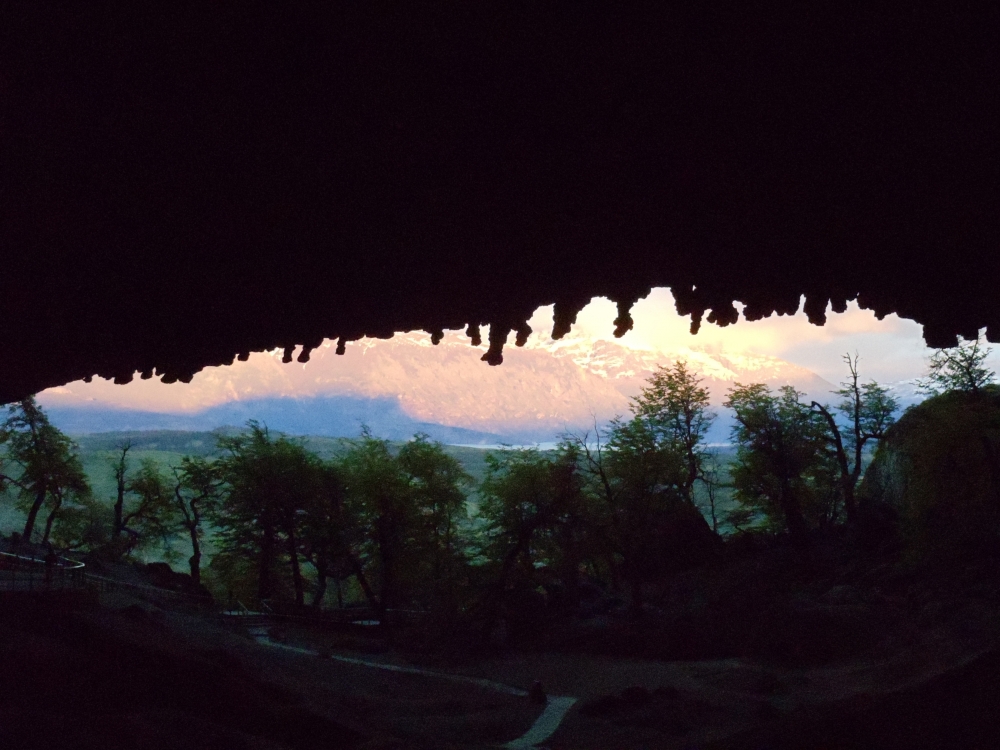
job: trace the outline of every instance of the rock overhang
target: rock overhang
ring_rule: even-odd
[[[581,10],[566,2],[533,9],[486,7],[454,13],[420,2],[391,14],[373,8],[334,9],[322,4],[241,12],[204,3],[157,12],[110,1],[54,10],[17,1],[1,9],[0,147],[3,272],[0,276],[0,402],[94,374],[126,382],[135,372],[177,381],[252,351],[421,330],[467,327],[473,340],[490,324],[490,363],[500,363],[504,340],[523,341],[533,309],[555,302],[556,329],[563,332],[590,298],[605,295],[620,304],[615,330],[628,330],[630,305],[654,287],[666,286],[694,325],[734,323],[738,299],[748,319],[804,308],[815,324],[853,299],[881,316],[893,312],[922,323],[930,346],[946,346],[985,327],[990,340],[1000,339],[1000,307],[996,295],[1000,160],[996,159],[997,108],[990,105],[999,67],[983,21],[952,11],[894,16],[889,10],[804,17],[788,11],[678,14],[662,8]]]

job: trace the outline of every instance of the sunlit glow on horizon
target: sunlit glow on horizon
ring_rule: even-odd
[[[834,384],[844,378],[843,355],[848,352],[860,354],[862,377],[890,383],[923,376],[928,355],[920,325],[892,314],[879,321],[872,312],[850,302],[844,314],[829,313],[823,327],[811,325],[803,312],[749,322],[742,318],[735,324],[723,328],[704,322],[696,336],[690,333],[690,319],[677,314],[671,292],[658,288],[631,309],[635,327],[618,340],[612,336],[616,305],[604,298],[596,298],[579,313],[576,325],[562,342],[551,341],[552,306],[538,308],[529,323],[534,331],[525,349],[553,348],[603,340],[615,341],[630,348],[663,353],[667,359],[693,351],[768,355],[810,370]],[[339,356],[326,356],[334,343],[326,340],[321,346],[324,354],[308,363],[282,363],[282,349],[252,354],[248,361],[200,371],[189,384],[165,384],[156,379],[142,380],[138,377],[124,386],[96,377],[90,384],[79,381],[44,391],[39,398],[44,405],[84,406],[88,404],[161,412],[189,413],[229,401],[280,396],[306,398],[344,389],[346,373],[338,371]],[[444,343],[461,342],[472,360],[480,356],[461,331],[448,331]],[[347,357],[365,353],[376,341],[364,340],[347,344]],[[475,378],[495,380],[501,373],[478,361]],[[510,363],[518,357],[512,334],[504,353]],[[430,348],[430,335],[409,334]],[[394,381],[383,383],[382,388],[399,387],[400,373]],[[990,364],[1000,368],[1000,356],[995,351]],[[377,392],[379,383],[366,384]]]

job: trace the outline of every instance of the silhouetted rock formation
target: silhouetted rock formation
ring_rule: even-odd
[[[993,555],[1000,540],[1000,387],[988,386],[980,393],[949,392],[929,399],[910,408],[890,430],[882,441],[860,487],[861,506],[868,512],[869,524],[891,518],[906,543],[908,554],[957,557],[981,554]]]
[[[0,221],[3,261],[0,270],[0,403],[94,373],[126,383],[136,371],[172,382],[254,351],[340,339],[467,326],[474,342],[482,324],[492,324],[487,362],[499,364],[507,331],[523,341],[527,317],[539,304],[557,304],[556,335],[566,330],[583,300],[603,294],[620,303],[614,330],[627,331],[631,304],[653,286],[669,286],[693,325],[736,322],[735,299],[745,303],[748,318],[796,310],[804,293],[808,317],[817,323],[852,298],[881,315],[895,312],[923,323],[928,344],[942,347],[987,325],[991,339],[1000,338],[1000,309],[996,301],[999,163],[993,23],[959,9],[798,9],[670,10],[657,3],[639,9],[561,2],[527,6],[470,5],[459,11],[417,1],[388,14],[369,4],[238,7],[206,2],[157,7],[100,1],[54,8],[29,0],[15,0],[0,7]]]

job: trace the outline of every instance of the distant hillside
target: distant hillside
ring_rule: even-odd
[[[130,442],[132,452],[158,451],[196,456],[211,456],[217,453],[216,443],[219,435],[234,432],[235,430],[218,429],[210,432],[204,431],[198,432],[175,430],[155,430],[141,431],[135,430],[113,431],[74,436],[74,440],[84,454],[99,452],[116,452],[124,442]]]
[[[151,457],[166,466],[178,465],[184,455],[211,457],[219,455],[217,440],[220,434],[235,434],[234,428],[204,432],[165,430],[139,431],[118,431],[75,436],[74,440],[91,478],[102,484],[101,475],[110,475],[109,462],[117,453],[126,441],[131,445],[129,456],[136,465],[145,457]],[[488,449],[468,446],[444,445],[445,452],[459,460],[470,474],[480,479],[485,466],[484,458]],[[325,436],[299,436],[305,443],[306,447],[325,460],[347,449],[351,438],[333,438]]]
[[[209,431],[223,427],[243,427],[249,419],[255,419],[278,431],[301,435],[318,435],[350,438],[359,436],[363,425],[367,425],[375,436],[391,440],[408,440],[417,432],[427,433],[432,439],[451,444],[494,444],[510,439],[510,436],[419,421],[406,414],[400,407],[398,399],[339,396],[300,398],[267,398],[225,403],[191,414],[171,414],[115,408],[98,405],[70,406],[48,406],[46,410],[54,424],[67,433],[76,435],[116,431]]]

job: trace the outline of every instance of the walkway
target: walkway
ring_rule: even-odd
[[[578,699],[566,696],[549,696],[546,708],[526,733],[520,737],[507,743],[503,747],[513,750],[521,750],[537,747],[554,733],[569,710]],[[389,671],[415,674],[475,685],[512,695],[527,698],[527,691],[487,679],[365,660],[355,658],[324,653],[323,656],[336,661]],[[306,655],[320,656],[320,652],[275,642],[268,637],[265,629],[252,629],[251,633],[257,642],[268,646]]]

